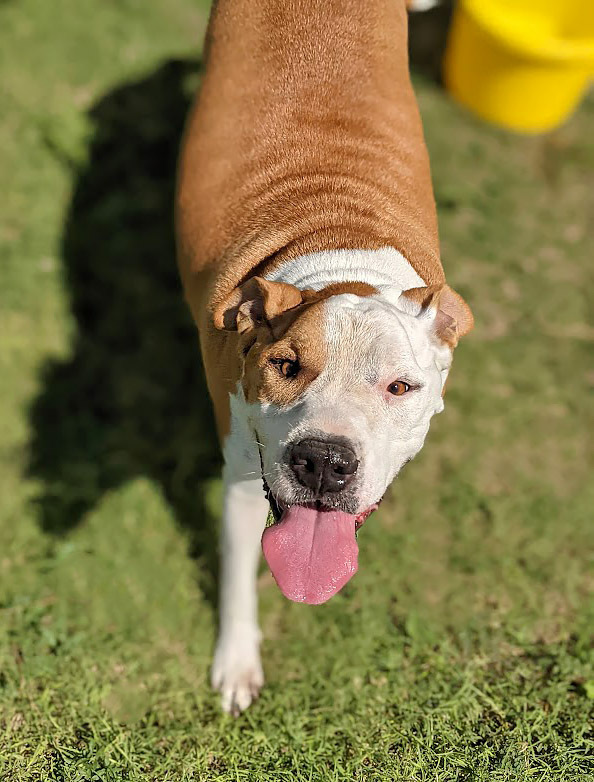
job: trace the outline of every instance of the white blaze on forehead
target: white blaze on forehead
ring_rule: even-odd
[[[424,370],[429,370],[435,366],[435,346],[432,341],[427,323],[400,310],[380,297],[359,297],[348,293],[330,298],[326,305],[326,335],[328,347],[327,374],[333,377],[346,371],[351,381],[377,376],[381,379],[383,372],[404,373],[403,379],[411,381]]]

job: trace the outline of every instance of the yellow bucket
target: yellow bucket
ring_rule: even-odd
[[[486,120],[521,132],[540,132],[550,130],[563,122],[577,105],[594,75],[594,0],[459,0],[454,13],[444,60],[444,77],[446,86],[455,98]]]

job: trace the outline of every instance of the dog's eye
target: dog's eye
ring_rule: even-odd
[[[395,381],[388,386],[388,392],[396,396],[401,396],[411,390],[411,386],[407,383],[399,380]]]
[[[273,358],[269,359],[270,363],[277,368],[281,375],[286,378],[293,378],[298,374],[300,367],[298,360],[283,357],[281,358]]]

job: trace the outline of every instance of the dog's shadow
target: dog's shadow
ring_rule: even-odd
[[[190,96],[189,80],[198,81],[199,62],[175,60],[166,63],[145,79],[119,87],[106,95],[89,111],[93,134],[87,163],[78,172],[65,223],[62,247],[65,281],[75,327],[71,358],[51,362],[43,372],[42,391],[30,410],[33,428],[29,473],[42,482],[42,494],[38,497],[40,522],[44,530],[60,536],[78,524],[107,491],[136,476],[148,476],[160,486],[180,525],[190,532],[192,553],[202,560],[200,571],[206,598],[216,599],[216,535],[204,494],[204,481],[219,473],[219,454],[208,396],[200,363],[196,330],[183,301],[174,257],[173,206],[176,159]]]

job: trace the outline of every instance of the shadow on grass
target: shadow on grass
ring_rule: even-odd
[[[65,267],[65,286],[70,297],[75,330],[72,357],[48,364],[42,376],[42,392],[31,409],[33,431],[29,472],[45,486],[39,500],[42,529],[60,536],[70,530],[100,501],[104,493],[137,476],[147,476],[160,486],[180,525],[190,533],[192,554],[201,560],[202,587],[208,600],[216,600],[216,531],[205,500],[204,481],[219,473],[219,454],[207,391],[200,363],[197,334],[183,300],[175,262],[172,216],[176,160],[183,124],[189,105],[188,81],[199,74],[199,62],[170,60],[145,79],[122,86],[104,96],[90,111],[93,132],[87,164],[79,171],[64,228],[62,251]]]

